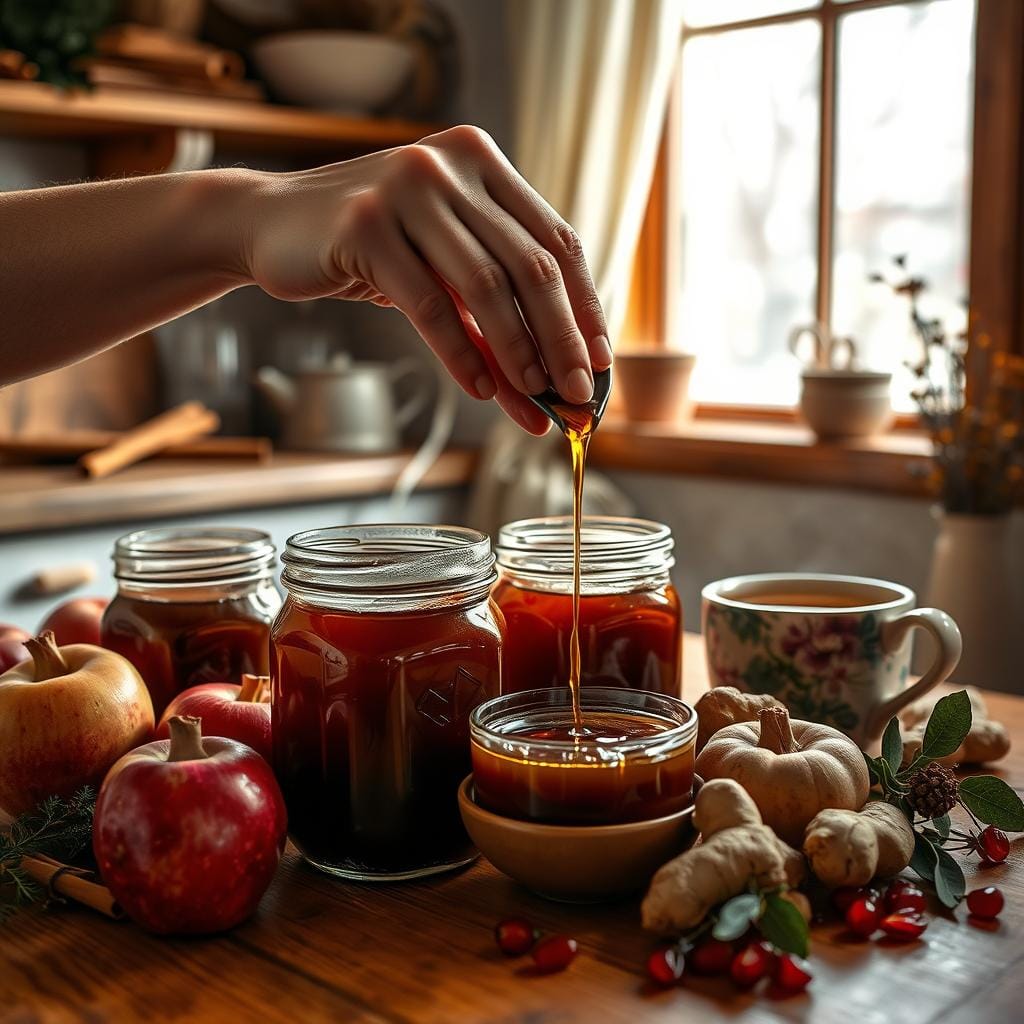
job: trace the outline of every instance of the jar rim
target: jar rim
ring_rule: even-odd
[[[510,726],[530,713],[557,710],[571,713],[571,695],[568,687],[556,687],[506,694],[480,704],[470,715],[470,739],[488,748],[496,746],[529,760],[615,762],[634,759],[658,759],[692,743],[698,730],[698,717],[693,707],[680,699],[667,694],[617,687],[586,686],[579,691],[582,712],[638,713],[677,720],[677,724],[656,734],[631,737],[608,744],[586,739],[563,740],[517,736],[500,730],[501,726]]]
[[[674,542],[671,530],[667,525],[650,520],[628,517],[585,515],[581,525],[581,579],[590,585],[627,586],[660,577],[664,583],[675,562],[673,554]],[[542,584],[571,579],[573,571],[573,517],[566,515],[518,520],[501,527],[496,552],[498,565],[513,576]]]
[[[478,601],[486,597],[496,577],[495,560],[489,537],[478,531],[459,526],[411,524],[366,524],[309,529],[289,537],[282,558],[282,582],[291,594],[311,601],[362,611],[393,611],[450,606]]]
[[[227,585],[270,579],[277,552],[269,534],[257,529],[214,526],[190,527],[165,527],[137,530],[118,538],[113,550],[114,574],[117,580],[159,586],[179,586],[220,584]]]

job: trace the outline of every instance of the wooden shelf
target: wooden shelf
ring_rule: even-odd
[[[275,151],[298,149],[348,153],[410,143],[438,129],[438,125],[402,120],[344,116],[300,108],[226,100],[214,97],[117,92],[102,90],[65,92],[43,83],[0,81],[0,135],[91,141],[193,128],[212,132],[219,146]]]
[[[384,493],[391,489],[412,456],[407,452],[372,456],[341,456],[276,453],[267,464],[225,459],[155,460],[141,463],[103,480],[86,480],[74,466],[0,466],[0,535],[233,509],[278,506]],[[425,476],[420,488],[458,487],[469,482],[476,466],[477,452],[453,448],[443,454]]]

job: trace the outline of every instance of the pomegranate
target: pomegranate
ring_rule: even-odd
[[[271,709],[268,692],[269,676],[244,675],[241,687],[224,681],[198,685],[182,692],[173,699],[164,712],[154,734],[155,738],[161,739],[169,737],[168,721],[175,716],[195,716],[202,720],[206,735],[225,737],[246,744],[261,754],[269,764],[272,760],[271,731]]]
[[[281,793],[268,763],[251,748],[226,738],[202,738],[199,718],[174,717],[168,721],[171,739],[152,742],[125,755],[112,767],[99,794],[94,818],[93,847],[103,880],[131,919],[146,929],[161,934],[211,933],[229,929],[254,913],[277,868],[286,841],[286,813]]]

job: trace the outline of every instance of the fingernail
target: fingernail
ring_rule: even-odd
[[[475,381],[475,389],[479,398],[485,401],[492,399],[496,394],[497,390],[496,386],[491,376],[487,374],[481,374]]]
[[[602,334],[593,339],[591,346],[592,359],[595,363],[599,364],[602,369],[610,365],[613,361],[613,354],[608,338]]]
[[[523,373],[524,384],[530,394],[538,394],[543,391],[548,387],[548,376],[538,364],[531,364]]]
[[[593,381],[585,369],[578,367],[570,372],[567,378],[564,397],[575,403],[582,403],[590,400],[593,395]]]

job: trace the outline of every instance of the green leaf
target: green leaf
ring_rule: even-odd
[[[970,730],[972,719],[972,710],[968,694],[962,690],[945,696],[937,702],[928,721],[921,751],[922,755],[933,760],[951,754],[960,746]]]
[[[915,832],[915,847],[909,866],[921,877],[930,882],[934,882],[938,860],[936,848],[928,839],[919,832]]]
[[[944,849],[937,847],[933,847],[936,855],[936,868],[934,882],[936,893],[939,899],[946,907],[955,908],[964,896],[966,886],[964,875],[959,863]]]
[[[947,838],[950,832],[951,822],[949,815],[947,813],[933,819],[930,823],[931,827],[937,831],[943,838]]]
[[[1006,782],[994,776],[973,776],[961,780],[959,787],[959,796],[966,807],[981,821],[1007,831],[1024,831],[1024,801]]]
[[[898,772],[902,763],[903,751],[899,720],[894,716],[889,721],[884,732],[881,743],[882,756],[888,764],[894,774]]]
[[[765,904],[764,911],[757,923],[757,927],[765,939],[781,950],[803,957],[808,956],[809,927],[799,909],[777,892],[769,892],[764,896]]]
[[[727,942],[735,940],[744,934],[752,922],[757,919],[761,911],[761,895],[753,893],[744,893],[729,900],[721,906],[712,934],[714,938]]]
[[[864,759],[869,775],[869,781],[872,786],[881,781],[875,768],[875,759],[871,757],[866,753],[862,751],[862,755]]]

